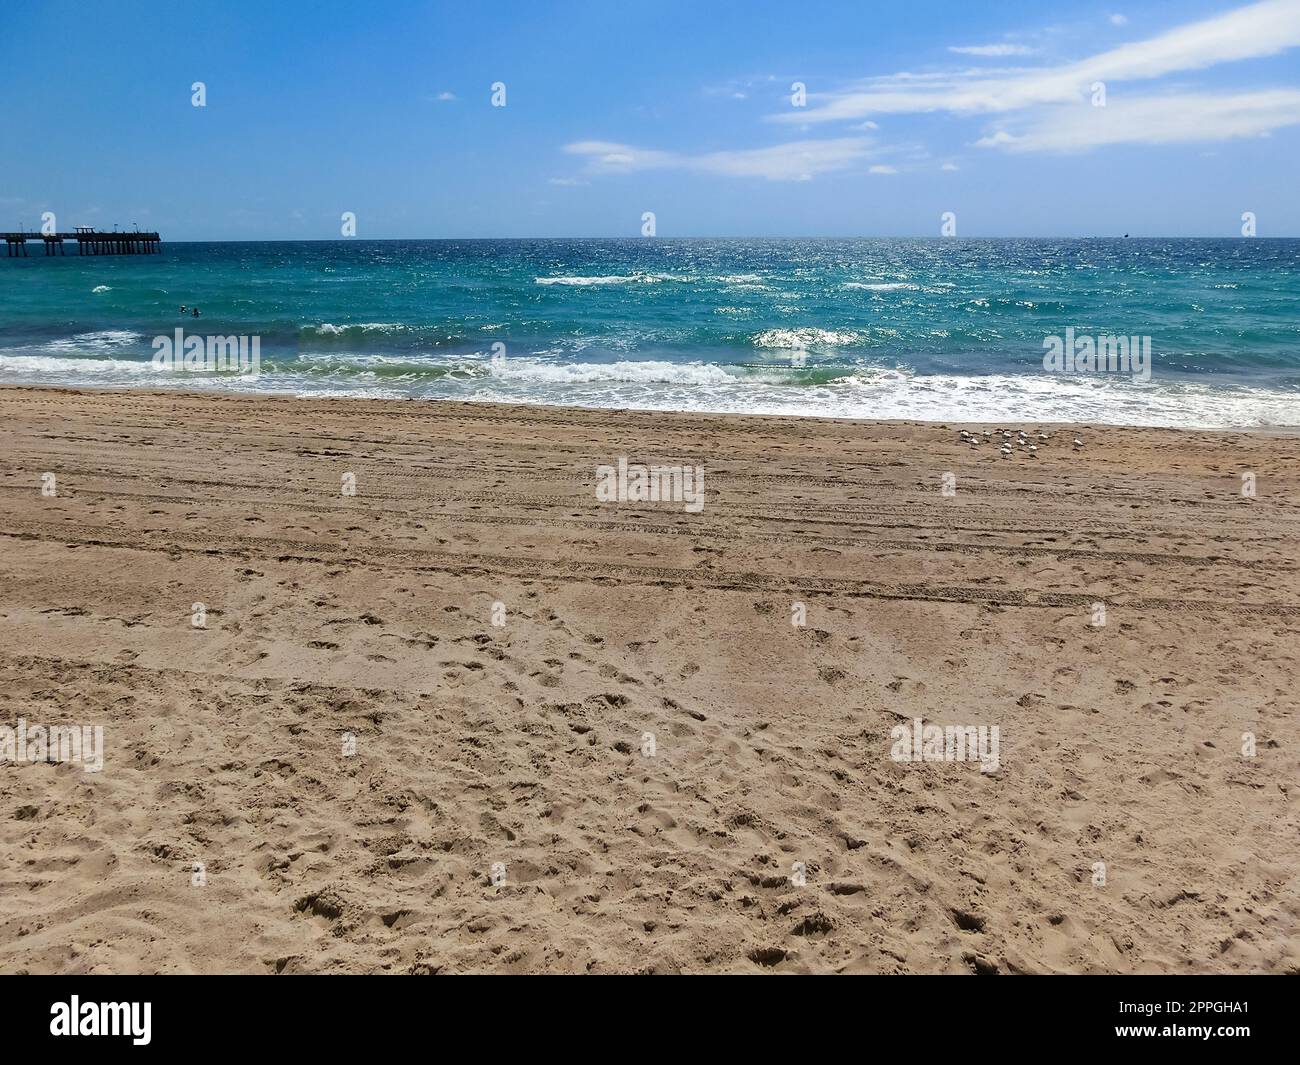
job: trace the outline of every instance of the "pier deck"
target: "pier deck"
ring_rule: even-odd
[[[79,255],[140,254],[155,254],[159,252],[161,241],[158,232],[141,232],[99,231],[89,227],[78,227],[74,232],[57,232],[49,234],[21,231],[0,233],[5,243],[8,257],[26,257],[28,241],[44,243],[45,255],[66,255],[64,241],[76,241]]]

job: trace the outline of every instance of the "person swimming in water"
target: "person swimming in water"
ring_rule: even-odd
[[[196,307],[192,309],[192,317],[200,317],[200,310]]]
[[[181,305],[179,310],[181,314],[185,314],[187,310],[187,309],[186,305]]]

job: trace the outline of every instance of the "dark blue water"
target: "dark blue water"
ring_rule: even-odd
[[[1069,420],[1121,423],[1243,427],[1300,424],[1300,240],[653,240],[373,241],[167,244],[158,256],[59,258],[0,259],[0,379],[6,382],[227,389],[309,395],[360,395],[887,418]],[[154,341],[179,327],[190,333],[259,337],[259,374],[182,373],[153,366]],[[1051,373],[1043,365],[1045,339],[1070,328],[1076,335],[1150,337],[1149,380],[1132,371]],[[178,315],[179,304],[201,307],[201,319]]]

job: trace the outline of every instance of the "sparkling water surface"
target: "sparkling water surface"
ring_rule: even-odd
[[[1242,428],[1300,425],[1300,241],[1259,239],[934,240],[574,240],[167,243],[156,256],[43,257],[0,261],[0,380],[6,383],[228,390],[310,396],[340,395],[874,418],[1083,422]],[[1058,374],[1043,369],[1044,337],[1077,334],[1151,337],[1152,365],[1148,384],[1118,373]],[[155,336],[187,333],[259,336],[261,365],[257,376],[166,371],[153,365]],[[202,308],[199,320],[178,314],[181,303]]]

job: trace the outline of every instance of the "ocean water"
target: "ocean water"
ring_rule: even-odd
[[[81,386],[216,389],[260,393],[569,404],[594,407],[976,421],[1049,421],[1240,428],[1300,425],[1300,239],[992,240],[699,240],[695,239],[164,243],[160,256],[50,257],[0,260],[0,382]],[[1047,372],[1044,340],[1072,328],[1076,335],[1150,337],[1150,380],[1115,372]],[[154,339],[181,328],[188,334],[259,337],[259,374],[184,372],[154,366]],[[201,319],[179,316],[180,303],[202,308]]]

